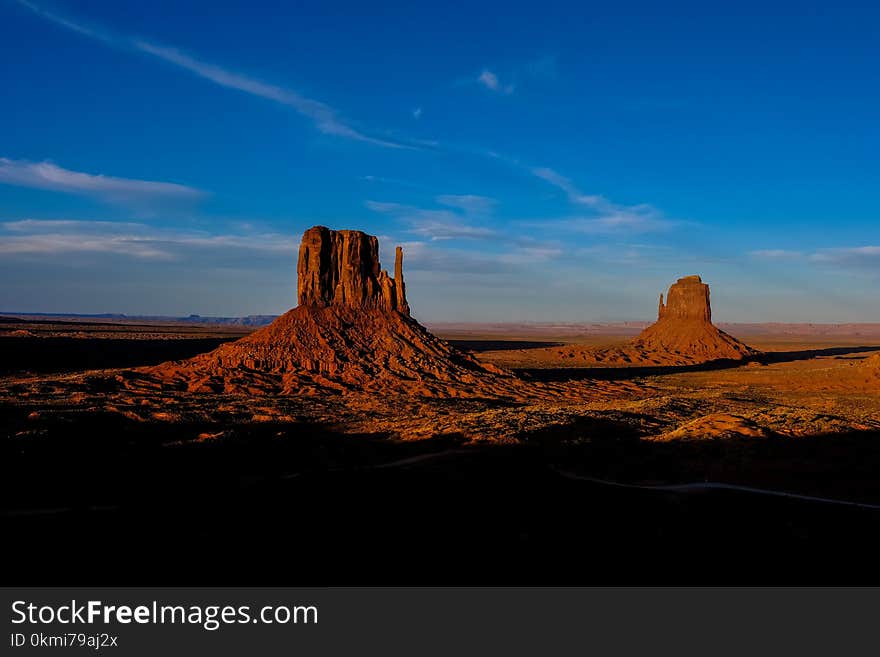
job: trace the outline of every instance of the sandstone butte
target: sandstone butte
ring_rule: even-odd
[[[501,370],[460,351],[435,336],[411,317],[403,275],[403,250],[398,246],[393,277],[381,268],[377,238],[356,230],[332,230],[318,225],[304,232],[299,251],[297,267],[297,306],[267,326],[243,338],[196,357],[137,370],[135,385],[205,392],[271,392],[313,394],[330,391],[372,391],[390,388],[406,388],[428,396],[460,395],[463,388],[490,380],[513,378]]]
[[[699,276],[694,275],[681,278],[669,288],[665,304],[661,293],[657,321],[646,329],[630,345],[638,351],[668,358],[678,356],[698,362],[726,359],[740,360],[757,355],[757,351],[721,330],[712,324],[709,286],[703,282]]]
[[[333,231],[320,225],[307,230],[304,234],[300,245],[297,269],[298,277],[298,302],[299,306],[364,308],[368,309],[395,310],[407,316],[411,313],[406,298],[402,267],[403,255],[401,246],[396,247],[395,269],[393,279],[380,266],[377,238],[358,231],[349,230]]]
[[[697,364],[720,360],[744,360],[760,353],[716,327],[712,322],[709,286],[696,275],[681,278],[669,288],[666,299],[661,293],[657,321],[630,342],[619,347],[599,348],[583,345],[572,345],[545,349],[542,360],[560,360],[569,364],[585,363],[591,365],[625,366],[630,365],[653,366],[672,366]]]

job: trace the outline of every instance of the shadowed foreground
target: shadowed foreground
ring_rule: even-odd
[[[616,487],[577,479],[583,475],[617,481],[739,481],[880,503],[874,475],[880,463],[879,434],[867,433],[789,441],[731,441],[707,443],[644,443],[615,424],[575,423],[562,430],[524,435],[521,446],[468,446],[456,435],[406,444],[381,435],[342,435],[318,426],[264,423],[233,426],[135,424],[113,416],[76,424],[45,424],[37,435],[3,440],[1,525],[7,542],[10,583],[218,585],[445,584],[746,583],[875,583],[880,511],[723,490],[676,493]],[[18,425],[17,409],[2,412],[5,425]],[[824,489],[813,486],[816,479],[827,481]]]
[[[129,366],[148,366],[159,353],[197,352],[208,337],[201,331],[156,337],[137,327],[130,339],[115,333],[104,338],[68,337],[78,348],[52,350],[55,337],[11,336],[0,340],[7,352],[53,355],[0,379],[0,529],[6,539],[11,584],[441,584],[782,584],[874,584],[880,543],[880,511],[873,508],[702,486],[720,483],[870,505],[880,503],[880,376],[873,338],[849,337],[850,344],[788,342],[748,362],[654,368],[529,368],[532,352],[547,346],[518,342],[506,351],[497,341],[478,357],[488,364],[506,361],[529,370],[523,378],[481,374],[484,384],[450,387],[470,394],[459,397],[342,391],[332,395],[272,394],[244,390],[192,393],[184,387],[128,388],[130,370],[84,369],[82,360],[120,354]],[[476,363],[474,354],[464,354],[463,364]]]

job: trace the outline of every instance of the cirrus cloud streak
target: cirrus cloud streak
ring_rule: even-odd
[[[205,196],[205,191],[176,183],[125,178],[98,174],[91,174],[63,168],[51,162],[33,162],[0,158],[0,183],[17,186],[92,196],[116,202],[159,200],[195,200]]]

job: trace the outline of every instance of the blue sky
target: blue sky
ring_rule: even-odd
[[[712,286],[715,317],[723,321],[879,321],[880,245],[880,121],[880,10],[865,3],[759,2],[482,3],[192,2],[0,1],[0,54],[4,94],[0,109],[0,311],[234,314],[281,313],[295,303],[295,250],[302,231],[313,224],[362,229],[380,236],[386,261],[395,243],[404,245],[409,296],[416,316],[427,321],[597,321],[653,318],[658,294],[678,277],[698,272]]]

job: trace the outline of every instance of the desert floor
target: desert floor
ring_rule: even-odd
[[[125,583],[262,584],[721,583],[877,583],[880,524],[880,403],[880,377],[864,361],[880,349],[880,325],[722,325],[723,329],[766,353],[755,362],[691,367],[581,367],[546,357],[546,348],[576,343],[611,345],[637,334],[642,325],[434,325],[433,331],[484,360],[515,371],[539,392],[506,398],[324,397],[310,398],[184,393],[147,396],[106,386],[108,372],[194,356],[247,333],[248,327],[55,320],[0,322],[0,424],[3,440],[0,517],[21,581]]]

